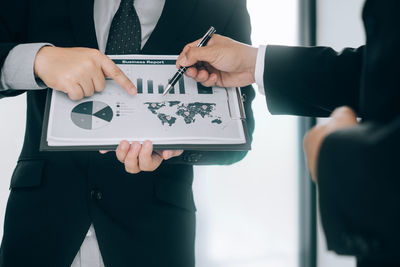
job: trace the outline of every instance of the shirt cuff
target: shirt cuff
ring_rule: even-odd
[[[267,46],[263,46],[263,45],[259,47],[257,57],[255,71],[255,77],[256,83],[258,87],[259,91],[262,95],[265,95],[264,82],[265,59],[265,58]]]
[[[39,78],[35,77],[34,72],[34,64],[36,56],[38,52],[42,47],[47,46],[53,46],[52,44],[46,43],[31,43],[29,44],[21,44],[13,48],[9,53],[7,57],[1,70],[0,85],[0,90],[7,90],[11,89],[18,90],[38,90],[48,88]]]

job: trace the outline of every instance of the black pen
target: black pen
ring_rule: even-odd
[[[165,96],[175,85],[187,70],[187,67],[181,67],[169,82],[164,92],[163,91],[163,96]],[[197,45],[197,47],[201,47],[206,46],[208,42],[216,31],[214,27],[211,27],[201,40]]]

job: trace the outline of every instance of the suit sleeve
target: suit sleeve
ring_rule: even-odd
[[[1,70],[0,85],[0,91],[9,89],[20,90],[32,90],[47,89],[46,85],[35,76],[34,71],[34,65],[37,53],[42,47],[47,46],[51,46],[51,44],[45,43],[31,43],[27,44],[22,44],[18,45],[12,49],[9,53]]]
[[[10,51],[15,47],[21,43],[17,41],[22,39],[26,25],[25,26],[26,10],[26,0],[18,0],[12,1],[4,0],[0,0],[0,64],[0,69],[2,69],[5,61]],[[19,95],[25,91],[19,90],[2,90],[0,93],[0,98]]]
[[[366,123],[356,127],[336,132],[327,137],[322,145],[318,161],[318,175],[319,199],[322,222],[328,240],[328,248],[340,254],[355,255],[360,259],[367,256],[377,260],[381,257],[385,259],[396,258],[398,253],[398,241],[400,237],[400,173],[399,162],[400,140],[400,116],[396,119],[387,124]]]
[[[339,53],[330,48],[324,47],[295,47],[275,46],[271,45],[267,47],[265,60],[264,83],[267,103],[269,110],[272,114],[283,115],[293,115],[319,117],[329,116],[332,111],[337,107],[346,105],[351,107],[358,112],[359,110],[359,93],[362,69],[362,62],[364,51],[364,46],[357,49],[348,48]]]
[[[229,165],[240,161],[247,155],[247,151],[221,151],[217,152],[211,151],[207,152],[185,151],[182,156],[168,161],[170,163],[179,163],[199,165]],[[251,44],[251,29],[250,18],[247,9],[245,0],[234,1],[235,6],[226,26],[220,33],[241,42]],[[247,117],[246,121],[249,132],[250,142],[252,141],[252,136],[254,129],[254,122],[253,113],[251,107],[252,102],[255,96],[255,92],[252,86],[241,88],[246,116]]]

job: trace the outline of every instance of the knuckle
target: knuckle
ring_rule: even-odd
[[[140,172],[140,170],[136,167],[131,166],[125,163],[125,171],[131,174],[136,174]]]
[[[95,69],[96,67],[96,62],[91,58],[87,58],[89,59],[84,60],[81,65],[81,66],[83,69],[83,71],[87,71],[89,69]]]
[[[213,82],[208,80],[209,81],[204,82],[204,86],[209,87],[211,87],[213,84]]]
[[[183,50],[185,53],[186,54],[190,51],[192,47],[191,48],[191,44],[187,44],[184,48]]]
[[[95,57],[103,56],[103,53],[97,49],[91,49],[91,54]]]
[[[189,47],[186,53],[186,57],[189,59],[193,58],[193,49]]]
[[[151,165],[146,164],[140,164],[140,169],[147,172],[155,170],[150,166]]]
[[[84,50],[85,53],[88,59],[94,59],[100,56],[101,54],[101,52],[97,49],[88,48]]]
[[[73,73],[70,73],[66,74],[63,78],[64,82],[68,83],[70,84],[75,82],[76,80],[76,78],[74,74]]]
[[[94,81],[94,90],[97,92],[101,92],[105,89],[106,83],[104,78],[99,78],[95,80]]]
[[[120,77],[122,74],[121,70],[117,67],[115,66],[113,66],[110,71],[110,75],[115,78],[116,77]]]

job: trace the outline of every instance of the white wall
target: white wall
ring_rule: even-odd
[[[317,41],[318,45],[329,46],[334,48],[339,51],[345,47],[357,47],[365,43],[364,32],[361,17],[362,7],[365,0],[318,0],[317,3],[318,12],[317,21]],[[340,257],[332,252],[328,252],[326,246],[326,241],[321,229],[321,225],[319,223],[319,231],[318,235],[319,239],[318,250],[318,267],[352,267],[356,265],[354,257]]]
[[[196,258],[198,267],[296,267],[298,252],[298,220],[297,205],[298,201],[297,170],[297,118],[285,116],[271,116],[267,110],[265,97],[258,93],[253,105],[256,124],[256,129],[254,133],[253,149],[242,162],[228,167],[197,167],[194,188],[198,211],[197,246],[197,253]],[[253,29],[252,41],[254,45],[267,44],[282,44],[293,45],[297,44],[297,0],[248,0],[248,7],[251,17]]]
[[[0,238],[3,233],[4,214],[9,192],[8,187],[9,189],[10,178],[17,161],[22,145],[25,127],[25,113],[26,109],[25,102],[25,93],[24,95],[12,98],[8,98],[0,99]]]

